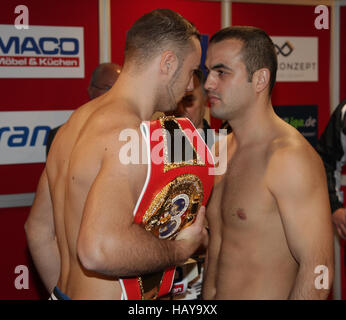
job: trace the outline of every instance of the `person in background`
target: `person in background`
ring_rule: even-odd
[[[208,107],[208,97],[204,87],[205,78],[201,69],[199,68],[193,73],[193,79],[194,87],[192,91],[188,91],[177,105],[177,108],[172,112],[165,112],[166,116],[184,117],[188,118],[199,132],[210,149],[215,141],[215,134],[204,117],[206,108]],[[201,295],[203,275],[203,269],[205,252],[199,252],[201,253],[190,258],[183,266],[177,266],[172,290],[170,296],[162,298],[165,300],[169,299],[174,300],[197,300],[201,299]]]
[[[165,113],[167,116],[172,115],[176,117],[185,117],[189,119],[200,133],[206,144],[211,148],[215,141],[215,135],[208,122],[204,117],[206,109],[208,106],[208,99],[207,94],[204,87],[205,78],[201,69],[199,69],[194,72],[193,78],[194,84],[194,89],[186,93],[182,100],[177,104],[177,108],[172,112]]]
[[[109,90],[113,85],[118,78],[121,71],[121,66],[117,64],[113,63],[100,63],[94,70],[91,77],[88,88],[88,95],[90,100],[91,100],[100,96]],[[61,125],[50,130],[47,138],[46,145],[46,156],[47,156],[51,145],[54,138]]]
[[[332,219],[338,234],[342,239],[346,240],[346,211],[343,204],[344,200],[344,196],[341,190],[341,174],[342,168],[346,163],[346,98],[337,107],[334,111],[325,129],[321,135],[316,148],[323,161],[326,172],[329,195],[329,199],[332,213]],[[345,266],[346,264],[346,254],[345,256]]]

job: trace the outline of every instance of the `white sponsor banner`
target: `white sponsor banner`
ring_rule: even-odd
[[[35,163],[45,162],[46,158],[46,140],[49,130],[62,124],[67,121],[67,120],[74,110],[66,110],[62,111],[29,111],[7,112],[0,112],[0,164],[12,164]]]
[[[16,29],[14,25],[0,25],[0,78],[84,78],[84,31],[83,27],[69,27],[35,26],[30,25],[29,29]]]
[[[318,37],[282,37],[272,36],[271,39],[273,40],[278,56],[278,63],[277,82],[301,82],[318,81]]]

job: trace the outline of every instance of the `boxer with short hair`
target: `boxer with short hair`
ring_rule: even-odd
[[[205,84],[211,105],[211,113],[214,117],[228,121],[233,131],[227,138],[227,173],[215,177],[214,190],[207,209],[207,217],[210,233],[206,273],[204,278],[203,295],[204,299],[327,299],[333,279],[333,236],[325,173],[321,160],[312,147],[299,132],[276,115],[271,104],[271,94],[275,81],[277,66],[277,55],[272,41],[264,31],[257,28],[236,26],[223,29],[212,36],[207,52],[206,64],[209,74]]]
[[[77,109],[57,133],[48,157],[46,167],[40,179],[35,199],[26,226],[29,247],[35,264],[50,293],[56,285],[52,298],[59,296],[74,299],[120,299],[122,292],[119,277],[133,277],[139,274],[154,272],[184,262],[200,245],[207,235],[203,227],[204,214],[202,209],[193,224],[182,231],[174,241],[159,239],[135,223],[133,215],[135,205],[145,183],[147,172],[147,164],[125,164],[120,161],[120,151],[126,142],[120,141],[119,136],[124,129],[131,129],[141,137],[140,125],[143,120],[149,120],[154,112],[173,110],[186,91],[193,88],[192,74],[199,67],[201,54],[199,34],[195,27],[179,14],[168,9],[157,9],[139,18],[127,33],[125,59],[122,71],[114,86],[104,94]]]

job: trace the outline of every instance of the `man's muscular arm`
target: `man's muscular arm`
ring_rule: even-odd
[[[34,202],[27,220],[25,224],[25,230],[29,249],[35,265],[48,291],[51,292],[57,283],[60,272],[60,257],[55,232],[52,204],[48,184],[46,170],[44,170],[40,178]]]
[[[119,158],[119,154],[122,144],[113,137],[103,156],[102,164],[98,174],[89,192],[84,210],[78,241],[77,251],[81,262],[86,269],[114,276],[130,276],[162,270],[168,266],[183,263],[199,246],[204,235],[203,226],[204,212],[200,213],[194,224],[182,232],[175,241],[161,240],[134,223],[133,211],[137,200],[134,196],[134,184],[142,183],[137,178],[143,176],[142,170],[146,170],[146,166],[134,164],[122,164]]]
[[[290,293],[289,299],[327,299],[332,284],[334,267],[333,256],[333,235],[327,186],[323,164],[312,148],[305,146],[287,146],[275,152],[269,164],[269,177],[268,182],[271,190],[277,201],[288,245],[298,265],[298,273],[293,287]],[[316,279],[320,274],[315,272],[317,266],[325,266],[328,271],[328,278],[327,289],[322,289],[316,286]]]

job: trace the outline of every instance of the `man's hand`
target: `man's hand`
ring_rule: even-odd
[[[332,216],[333,223],[335,224],[337,231],[339,235],[342,239],[346,240],[346,209],[344,208],[340,208],[336,210],[335,210]]]
[[[193,224],[186,228],[181,231],[176,238],[176,241],[181,241],[184,252],[186,252],[187,256],[185,260],[195,253],[196,250],[203,244],[207,243],[208,239],[208,234],[206,229],[204,225],[205,215],[205,208],[206,207],[202,206],[199,211],[197,215],[196,219]]]

